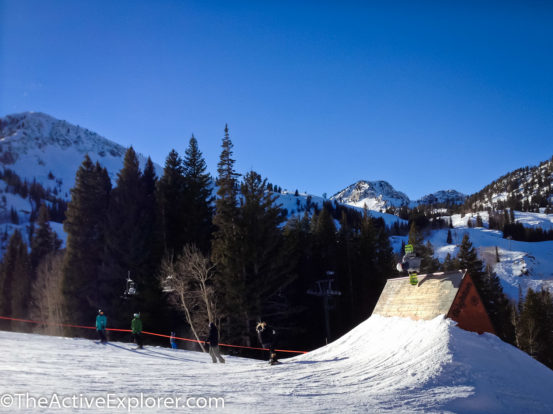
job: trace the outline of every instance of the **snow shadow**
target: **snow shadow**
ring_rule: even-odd
[[[176,356],[172,356],[161,352],[150,349],[144,348],[140,350],[128,348],[123,346],[108,342],[107,345],[121,349],[130,352],[137,354],[141,354],[147,356],[160,359],[165,359],[178,361],[183,362],[198,362],[188,358],[180,358]]]
[[[335,358],[326,360],[307,360],[295,361],[289,363],[298,364],[308,364],[325,363],[336,362],[344,360],[349,359],[349,357],[343,357],[339,358]]]

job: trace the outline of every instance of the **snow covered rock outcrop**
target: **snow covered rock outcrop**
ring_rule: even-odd
[[[356,183],[349,186],[343,190],[334,195],[329,199],[334,200],[340,203],[362,208],[365,206],[370,210],[382,211],[389,207],[400,207],[404,205],[409,205],[410,201],[407,195],[402,192],[395,190],[392,185],[385,181],[369,181],[361,180]]]
[[[443,190],[430,194],[424,196],[420,199],[416,201],[416,204],[463,204],[467,196],[455,190]]]
[[[467,196],[455,190],[443,190],[427,195],[416,201],[411,201],[405,193],[395,190],[393,186],[385,181],[372,181],[360,180],[337,193],[330,198],[340,203],[361,208],[365,206],[370,210],[383,211],[390,207],[398,208],[403,206],[414,207],[420,204],[463,204]]]

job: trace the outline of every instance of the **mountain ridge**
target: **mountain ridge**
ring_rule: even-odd
[[[35,180],[47,188],[55,187],[59,193],[69,199],[69,189],[73,186],[76,172],[87,153],[94,162],[99,161],[107,170],[113,183],[115,183],[117,175],[123,164],[123,158],[126,151],[125,147],[90,130],[53,117],[41,112],[25,112],[10,115],[0,118],[0,161],[4,167],[10,169],[22,178],[30,182]],[[145,165],[147,157],[141,154],[137,154],[141,167]],[[161,166],[154,164],[159,175],[162,171]]]
[[[374,210],[382,212],[386,211],[388,208],[415,207],[422,204],[462,204],[465,200],[467,196],[453,189],[446,190],[442,190],[426,195],[415,201],[411,200],[405,193],[397,190],[388,182],[384,180],[368,181],[370,180],[359,180],[333,195],[330,199],[348,205],[362,208],[366,206],[369,210]]]

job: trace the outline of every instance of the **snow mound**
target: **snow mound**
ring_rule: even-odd
[[[221,397],[225,399],[225,411],[265,413],[286,412],[372,412],[549,413],[553,410],[553,396],[551,392],[553,372],[521,351],[488,334],[480,335],[459,329],[455,323],[440,316],[430,321],[413,321],[408,319],[373,316],[335,342],[307,354],[283,360],[283,364],[271,367],[264,362],[228,356],[226,364],[211,364],[209,356],[200,353],[151,347],[136,352],[129,343],[113,343],[103,346],[84,339],[72,339],[6,332],[0,332],[0,353],[4,362],[0,366],[0,387],[4,393],[29,392],[35,395],[46,395],[55,392],[65,395],[80,394],[91,396],[111,392],[121,395],[174,396]]]
[[[366,407],[378,406],[379,410],[404,411],[435,411],[505,413],[536,412],[550,412],[553,408],[553,397],[549,391],[553,381],[553,372],[521,351],[490,334],[480,335],[457,328],[454,322],[441,316],[429,321],[414,321],[404,318],[387,318],[374,315],[366,321],[335,342],[310,353],[293,359],[295,361],[333,361],[341,367],[328,375],[334,376],[333,381],[343,387],[363,385],[358,394],[365,394],[368,401],[373,400]]]

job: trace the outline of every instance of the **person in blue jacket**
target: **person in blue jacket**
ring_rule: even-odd
[[[102,310],[99,310],[96,319],[96,329],[101,343],[106,343],[107,341],[106,336],[107,318]]]
[[[178,349],[175,337],[176,336],[174,331],[171,332],[170,340],[170,344],[172,349]]]

